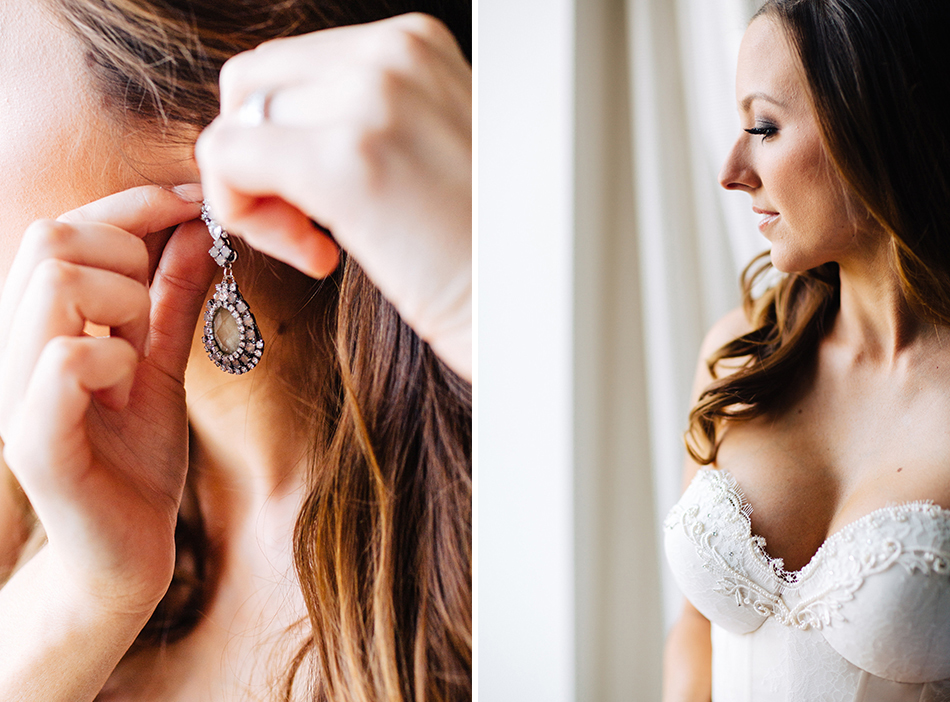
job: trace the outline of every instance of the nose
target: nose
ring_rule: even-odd
[[[749,151],[749,136],[743,132],[737,139],[723,164],[719,174],[719,182],[722,187],[728,190],[736,190],[751,191],[759,187],[761,183],[751,161]]]

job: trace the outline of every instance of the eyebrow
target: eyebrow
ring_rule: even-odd
[[[756,92],[748,94],[741,102],[739,106],[741,110],[748,110],[751,104],[755,100],[760,100],[769,102],[779,107],[786,108],[786,104],[779,100],[763,92]]]

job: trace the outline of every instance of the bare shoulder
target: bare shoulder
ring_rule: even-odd
[[[701,392],[713,379],[707,365],[707,361],[713,353],[726,344],[751,331],[752,327],[742,308],[738,307],[720,318],[708,331],[701,346],[694,382],[693,393],[693,402],[695,402]],[[728,361],[718,364],[716,370],[719,377],[730,374],[730,368],[736,368],[742,364],[742,359],[732,363]]]
[[[702,392],[709,386],[713,379],[706,360],[722,346],[752,330],[752,326],[748,320],[743,309],[739,307],[731,311],[716,322],[707,333],[701,346],[695,374],[690,402],[690,406],[694,406]],[[688,487],[700,466],[687,455],[684,467],[683,478],[683,488]],[[717,364],[717,376],[722,377],[729,374],[730,363]],[[740,361],[733,367],[739,367]]]
[[[722,317],[710,328],[705,337],[700,352],[701,359],[707,358],[718,349],[727,343],[751,331],[752,327],[742,307],[737,307]]]

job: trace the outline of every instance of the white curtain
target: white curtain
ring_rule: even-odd
[[[660,522],[680,494],[682,447],[691,381],[701,337],[716,319],[738,303],[738,271],[763,247],[747,197],[719,189],[716,173],[737,132],[733,80],[738,43],[756,0],[482,0],[479,8],[476,71],[478,118],[478,351],[476,397],[476,692],[486,702],[658,701],[663,637],[681,602],[662,561]]]
[[[738,123],[735,107],[734,76],[739,40],[753,9],[747,0],[628,0],[632,119],[640,269],[644,306],[643,333],[648,383],[649,419],[655,502],[658,517],[663,517],[681,493],[682,439],[697,354],[703,334],[720,317],[737,304],[739,271],[767,244],[757,232],[748,196],[725,192],[716,182],[720,165],[737,135]],[[664,609],[668,625],[680,602],[668,578],[664,577]]]
[[[662,556],[662,520],[681,492],[684,432],[698,350],[706,329],[739,302],[738,273],[767,244],[757,233],[748,197],[722,190],[717,181],[718,170],[738,131],[733,80],[739,41],[756,3],[752,0],[590,0],[578,2],[576,18],[575,323],[575,440],[577,700],[659,700],[663,636],[682,605]]]

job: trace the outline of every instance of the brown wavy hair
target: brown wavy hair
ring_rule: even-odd
[[[921,318],[943,325],[950,324],[950,129],[944,105],[950,86],[950,45],[944,33],[950,24],[950,4],[942,0],[768,0],[755,15],[777,22],[800,60],[824,146],[849,193],[890,237],[894,265],[907,301]],[[811,362],[840,305],[840,282],[836,263],[785,276],[757,299],[751,291],[770,267],[758,258],[747,268],[742,277],[744,307],[753,330],[719,349],[706,361],[715,380],[703,391],[690,414],[686,443],[690,455],[702,465],[715,461],[722,423],[759,417],[780,402],[787,389]],[[740,359],[742,367],[726,377],[716,378],[717,363],[726,359]]]
[[[302,368],[300,377],[285,380],[305,401],[312,447],[305,500],[295,525],[294,560],[308,614],[305,642],[285,676],[279,695],[289,701],[302,678],[314,701],[455,701],[472,698],[471,505],[471,386],[451,371],[405,323],[353,260],[343,255],[337,272],[310,290],[310,301],[282,332],[305,352],[330,348],[330,368]],[[446,0],[46,0],[49,5],[83,41],[93,79],[123,135],[187,143],[218,114],[218,72],[227,58],[270,39],[380,19],[410,11],[426,12],[445,22],[471,62],[471,3]],[[201,511],[193,486],[187,484],[176,530],[176,572],[171,587],[132,650],[165,645],[186,636],[197,624],[215,586]]]

